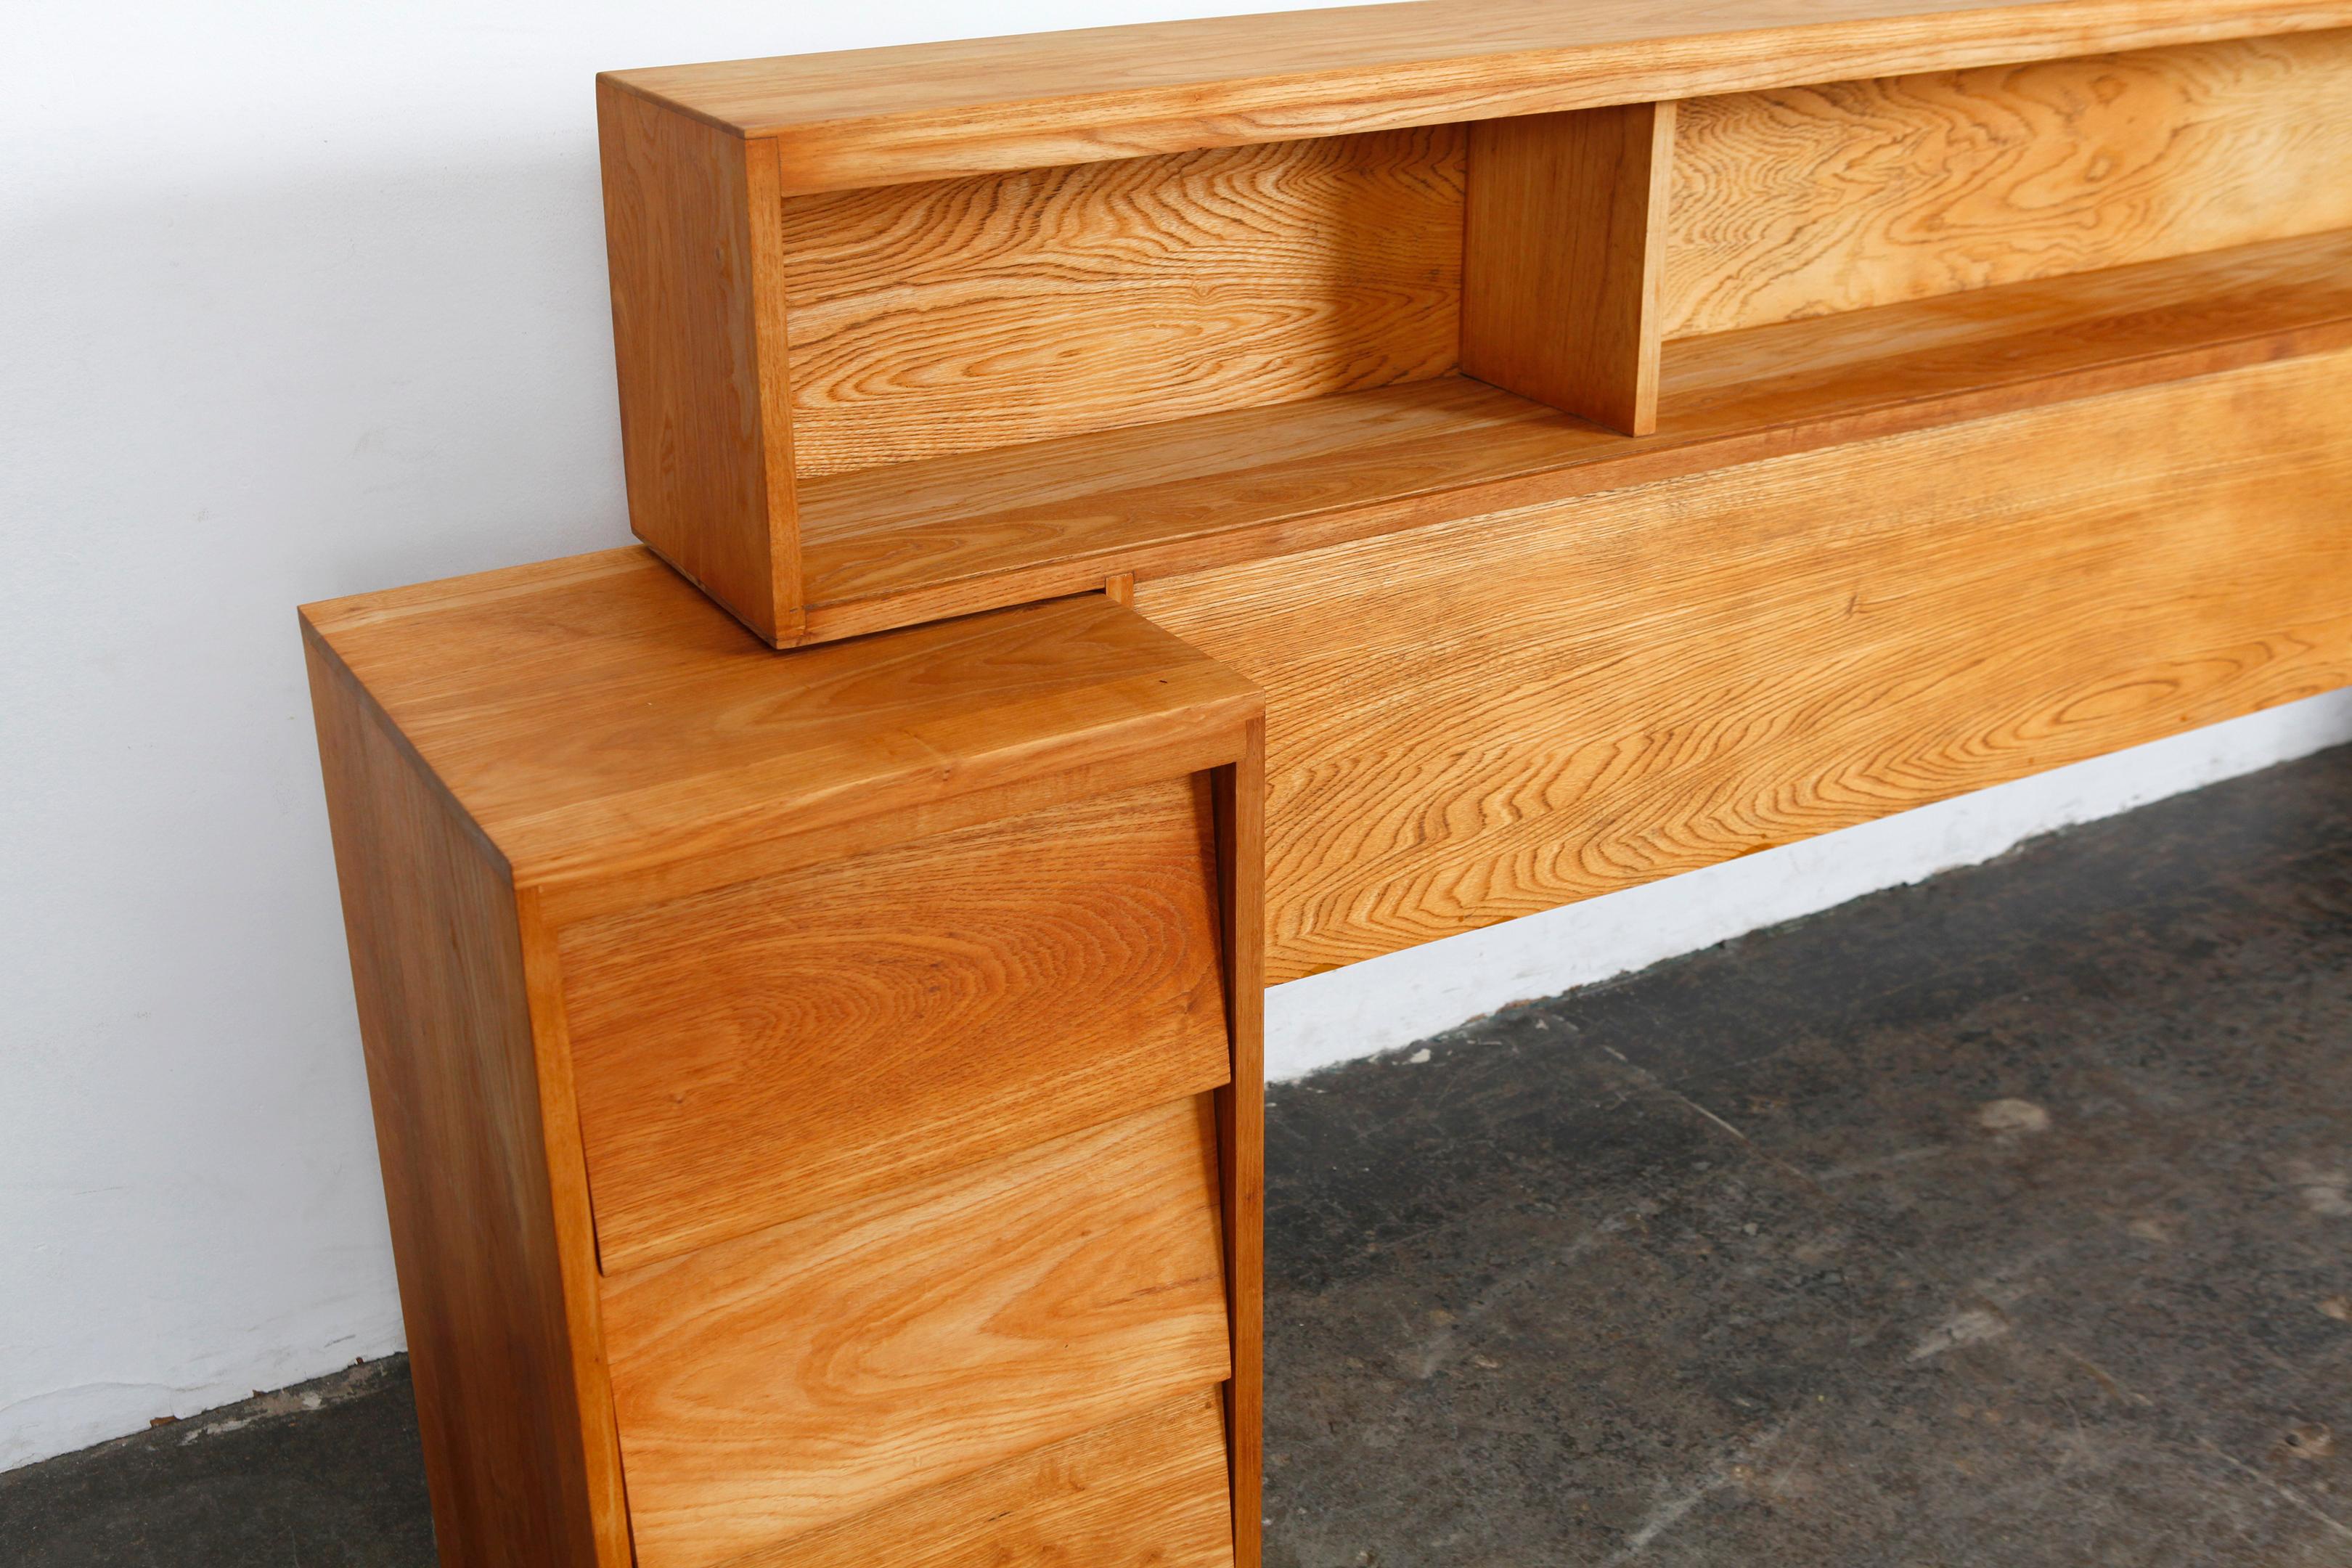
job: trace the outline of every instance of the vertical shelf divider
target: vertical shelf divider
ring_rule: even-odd
[[[1475,121],[1469,143],[1461,358],[1465,374],[1633,437],[1653,433],[1656,426],[1663,249],[1676,106],[1669,101]]]

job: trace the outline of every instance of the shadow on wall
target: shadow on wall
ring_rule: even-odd
[[[297,602],[625,542],[593,132],[584,103],[557,157],[490,151],[263,182],[7,195],[0,277],[0,512],[11,526],[0,604],[10,828],[0,849],[0,994],[9,998],[0,1142],[0,1468],[397,1349],[399,1326],[293,608]]]

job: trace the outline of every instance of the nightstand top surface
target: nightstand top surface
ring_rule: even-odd
[[[353,679],[509,864],[519,886],[590,881],[870,823],[877,817],[1160,750],[1178,756],[1238,732],[1263,707],[1256,688],[1139,616],[1098,595],[1062,599],[791,652],[771,649],[646,551],[635,547],[305,605],[304,632]]]

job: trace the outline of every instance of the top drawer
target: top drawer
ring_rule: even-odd
[[[1216,863],[1210,801],[1201,778],[1179,778],[572,925],[559,938],[581,1122],[602,1268],[613,1273],[898,1186],[1228,1081],[1230,1072],[1218,933]]]

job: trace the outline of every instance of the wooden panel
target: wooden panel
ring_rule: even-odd
[[[2056,0],[1993,6],[1969,0],[1426,0],[1423,2],[1197,20],[631,71],[611,79],[748,135],[779,137],[786,190],[835,189],[1183,150],[2073,55],[2250,34],[2352,25],[2352,8],[2331,0]]]
[[[782,206],[791,281],[791,353],[796,460],[802,474],[821,474],[1232,407],[1284,402],[1443,374],[1454,364],[1460,287],[1463,134],[1457,126],[1267,145],[790,199]]]
[[[2340,416],[2352,401],[2352,356],[2340,353],[1750,466],[1652,487],[1136,586],[1138,607],[1267,687],[1269,981],[1279,981],[1786,842],[2347,683],[2352,673],[2352,459]]]
[[[2334,233],[1668,343],[1663,352],[1660,433],[1633,440],[1460,376],[1265,410],[1249,410],[814,481],[805,489],[814,637],[845,637],[1014,599],[1082,591],[1118,571],[1160,577],[1774,457],[2352,343],[2352,231]]]
[[[1467,184],[1462,354],[1465,374],[1626,434],[1645,435],[1655,429],[1659,336],[1657,304],[1676,105],[1668,102],[1484,121],[1472,126]]]
[[[577,1186],[577,1146],[542,1133],[542,1119],[562,1092],[536,1058],[523,933],[503,868],[376,719],[329,652],[305,640],[386,1200],[441,1562],[454,1568],[625,1568],[630,1556],[593,1294],[567,1302],[565,1282],[593,1279],[583,1195]]]
[[[1200,1392],[843,1522],[732,1560],[732,1568],[1234,1568],[1223,1419],[1215,1391]]]
[[[606,229],[625,472],[632,527],[641,538],[772,643],[794,640],[801,601],[782,335],[783,287],[775,265],[777,195],[773,146],[743,142],[607,84],[599,84],[598,102]]]
[[[1906,304],[1680,341],[1664,345],[1662,401],[1675,429],[1710,428],[1727,419],[1752,427],[1773,418],[1790,423],[1822,419],[1845,437],[1900,430],[1908,410],[1922,404],[1944,405],[1954,420],[2344,347],[2352,316],[2352,229],[2052,279],[1941,295]]]
[[[970,822],[1025,796],[1038,805],[1227,762],[1261,699],[1246,683],[1135,615],[1098,597],[1030,606],[908,631],[884,643],[813,649],[782,659],[643,551],[631,548],[312,605],[304,614],[505,856],[520,882],[546,889],[551,919],[624,908]]]
[[[1230,1071],[1219,955],[1213,829],[1203,784],[1181,778],[570,926],[559,934],[584,1142],[603,1266],[611,1272],[899,1185],[1228,1080]]]
[[[1225,1429],[1230,1451],[1234,1550],[1238,1568],[1257,1568],[1261,1561],[1265,1156],[1264,1014],[1265,955],[1264,724],[1253,720],[1241,759],[1214,776],[1227,1003],[1233,1063],[1231,1081],[1215,1095],[1232,1369],[1224,1392]]]
[[[604,1307],[636,1551],[641,1568],[696,1568],[856,1516],[1223,1380],[1229,1371],[1213,1127],[1206,1098],[1178,1101],[911,1189],[902,1189],[607,1280]]]
[[[1726,331],[2352,226],[2352,35],[2337,32],[1695,100],[1685,106],[1675,151],[1667,261],[1665,331],[1671,336]]]

